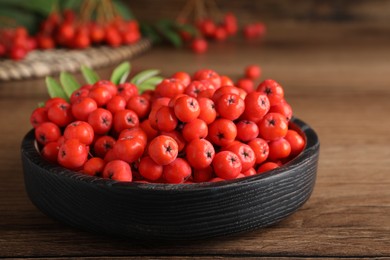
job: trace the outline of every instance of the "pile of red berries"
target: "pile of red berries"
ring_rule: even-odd
[[[136,43],[141,37],[141,36],[138,24],[136,20],[124,20],[120,17],[117,17],[109,21],[103,22],[99,22],[91,20],[85,21],[81,21],[81,17],[77,17],[77,14],[71,10],[65,10],[61,15],[57,13],[53,13],[41,24],[41,28],[37,35],[37,39],[38,47],[42,49],[50,49],[58,46],[63,47],[81,49],[86,48],[94,44],[107,44],[114,47]]]
[[[30,51],[36,49],[37,45],[36,39],[28,34],[27,30],[23,27],[18,27],[16,28],[0,29],[0,57],[6,57],[15,60],[20,60],[24,58]]]
[[[109,81],[101,80],[91,85],[84,85],[72,94],[69,101],[57,97],[49,99],[44,106],[36,109],[32,112],[30,120],[35,129],[35,137],[41,148],[42,157],[51,162],[58,163],[64,167],[90,175],[121,181],[131,181],[151,183],[188,183],[211,182],[235,179],[258,174],[278,167],[295,157],[304,149],[305,139],[296,131],[288,127],[292,114],[291,106],[285,101],[283,87],[272,79],[263,80],[256,88],[246,89],[234,86],[233,82],[229,77],[218,75],[214,70],[203,69],[196,72],[192,77],[187,72],[178,72],[158,84],[155,89],[139,93],[135,84],[125,83],[116,85]]]

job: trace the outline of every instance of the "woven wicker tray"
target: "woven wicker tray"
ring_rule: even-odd
[[[117,63],[123,60],[129,59],[146,51],[151,47],[151,42],[147,39],[141,39],[138,43],[131,45],[112,48],[107,46],[93,47],[83,50],[76,50],[58,49],[41,51],[37,50],[30,53],[28,55],[24,60],[19,61],[7,60],[9,59],[0,60],[0,81],[18,80],[51,75],[56,74],[62,71],[74,72],[79,70],[82,65],[86,65],[92,68],[97,68]]]

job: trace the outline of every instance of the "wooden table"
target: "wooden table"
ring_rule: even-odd
[[[274,226],[244,234],[190,243],[178,243],[173,245],[139,244],[126,240],[89,233],[66,226],[44,215],[33,206],[25,193],[20,157],[20,143],[25,133],[30,129],[29,120],[30,113],[38,102],[47,99],[43,79],[33,79],[27,81],[0,83],[0,112],[2,121],[0,184],[0,257],[43,258],[95,257],[99,258],[142,257],[183,259],[192,256],[199,258],[253,257],[330,258],[353,258],[390,257],[390,100],[390,27],[341,24],[291,24],[270,25],[268,37],[265,43],[232,40],[226,43],[212,44],[207,54],[197,56],[184,49],[176,50],[166,47],[158,47],[132,61],[135,70],[158,67],[167,76],[178,70],[192,72],[201,68],[211,68],[236,79],[242,76],[244,66],[251,63],[259,63],[263,68],[263,78],[274,78],[285,87],[287,100],[291,103],[295,115],[309,123],[318,133],[321,143],[320,161],[316,186],[311,198],[299,211]],[[112,68],[98,70],[103,75],[108,75]]]

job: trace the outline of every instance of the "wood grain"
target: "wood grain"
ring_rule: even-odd
[[[0,221],[0,257],[21,257],[60,258],[77,257],[126,258],[130,256],[137,258],[172,258],[181,259],[192,256],[207,259],[236,257],[313,258],[390,258],[390,252],[390,121],[388,115],[390,108],[390,74],[389,59],[390,30],[387,26],[371,27],[366,24],[283,24],[270,24],[270,32],[265,42],[243,42],[237,39],[221,45],[212,44],[207,55],[196,56],[184,49],[174,50],[167,47],[155,48],[132,62],[136,70],[147,68],[162,68],[165,75],[169,75],[178,70],[194,71],[198,68],[209,67],[236,79],[242,76],[242,68],[249,63],[259,63],[263,68],[263,78],[273,78],[281,82],[286,90],[286,98],[292,105],[295,115],[309,123],[319,133],[321,148],[317,182],[312,196],[302,209],[277,225],[250,233],[194,243],[178,243],[173,245],[153,244],[136,244],[126,240],[84,232],[64,225],[45,216],[32,205],[25,192],[20,158],[20,142],[30,127],[28,122],[29,114],[38,102],[46,99],[42,79],[5,83],[0,83],[0,113],[3,120],[0,143],[1,148]],[[111,67],[99,71],[108,76]]]

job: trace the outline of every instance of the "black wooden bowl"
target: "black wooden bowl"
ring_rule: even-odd
[[[26,190],[32,202],[44,213],[69,225],[90,231],[146,240],[188,240],[209,238],[247,231],[271,225],[290,215],[303,205],[311,195],[315,183],[319,152],[319,141],[315,132],[306,124],[298,119],[294,119],[291,126],[301,132],[306,137],[306,146],[303,152],[291,161],[281,167],[266,173],[235,180],[214,183],[182,184],[177,185],[165,184],[124,183],[85,175],[49,163],[42,159],[35,145],[33,129],[23,139],[21,152]]]

